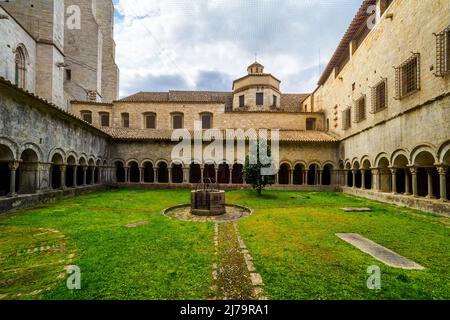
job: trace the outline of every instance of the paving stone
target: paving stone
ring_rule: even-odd
[[[426,268],[398,254],[393,251],[378,244],[358,234],[348,234],[340,233],[335,235],[336,236],[359,249],[360,250],[370,255],[376,259],[391,267],[404,269],[411,270],[422,270]]]
[[[372,209],[368,208],[358,208],[354,207],[356,208],[342,208],[340,209],[344,211],[345,212],[372,212]]]
[[[136,227],[149,224],[149,222],[147,221],[141,221],[143,222],[139,222],[126,225],[127,228],[136,228]]]
[[[252,273],[250,274],[251,278],[251,281],[254,286],[261,286],[263,285],[263,281],[261,275],[258,273]]]

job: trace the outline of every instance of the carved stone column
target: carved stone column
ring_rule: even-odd
[[[87,174],[88,166],[83,166],[83,186],[86,186],[87,184]]]
[[[403,169],[405,170],[405,195],[411,195],[410,186],[410,178],[408,172],[408,170],[407,169]]]
[[[447,198],[447,193],[446,176],[448,168],[442,166],[438,168],[440,183],[440,199],[443,201],[448,201]]]
[[[397,168],[390,168],[391,174],[391,186],[392,192],[393,194],[397,194],[397,187],[396,182]]]
[[[379,170],[378,168],[375,168],[371,169],[372,174],[372,178],[373,190],[379,192],[380,190],[380,179]]]
[[[418,193],[417,178],[417,168],[413,167],[410,167],[409,169],[411,173],[412,177],[412,189],[413,195],[414,197],[418,197]]]
[[[11,161],[13,162],[9,162],[8,165],[10,172],[10,191],[8,195],[6,196],[10,197],[14,197],[17,196],[16,189],[16,174],[18,167],[19,169],[20,162],[18,161]]]
[[[65,165],[60,165],[59,168],[61,173],[60,182],[60,189],[66,189],[66,172],[67,166]]]
[[[356,187],[356,174],[357,170],[352,170],[352,176],[353,184],[352,188],[355,189]]]
[[[78,169],[77,165],[73,165],[72,168],[73,166],[73,183],[72,187],[75,187],[73,188],[77,187],[77,167]]]
[[[427,174],[428,184],[428,193],[427,198],[431,199],[435,199],[435,196],[433,194],[433,183],[432,178],[433,168],[427,168],[426,170]]]

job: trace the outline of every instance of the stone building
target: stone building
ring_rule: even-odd
[[[118,69],[115,63],[115,44],[113,38],[114,8],[111,0],[48,0],[44,1],[22,0],[20,1],[2,2],[0,6],[0,30],[2,31],[0,57],[0,76],[7,79],[23,88],[40,96],[66,110],[70,110],[70,100],[84,101],[110,102],[118,98]]]
[[[99,64],[76,78],[87,87],[96,83],[96,98],[89,101],[74,97],[70,114],[38,97],[49,98],[39,90],[38,80],[15,81],[13,75],[21,75],[21,64],[16,65],[16,74],[8,68],[7,78],[19,86],[4,79],[0,81],[0,210],[7,210],[64,194],[70,194],[110,185],[146,188],[166,188],[187,187],[206,179],[216,181],[226,188],[246,187],[242,174],[242,158],[235,152],[232,158],[214,159],[198,157],[195,149],[188,161],[175,160],[172,153],[179,140],[172,140],[173,130],[183,128],[188,135],[203,134],[199,147],[201,152],[208,150],[213,139],[210,128],[232,140],[233,146],[241,143],[247,152],[253,137],[230,136],[229,129],[279,129],[279,159],[274,188],[308,190],[333,190],[449,215],[450,112],[450,1],[444,0],[364,0],[320,79],[317,88],[311,94],[288,94],[280,92],[280,81],[274,75],[265,73],[264,66],[256,62],[249,66],[246,75],[234,81],[229,92],[178,91],[160,92],[140,92],[122,99],[99,99],[117,94],[116,85],[98,81]],[[74,44],[92,40],[92,48],[82,65],[101,60],[103,75],[114,69],[112,38],[103,41],[109,49],[102,53],[94,40],[72,37]],[[106,20],[107,8],[87,16],[85,23],[97,34],[112,34],[112,24],[94,23]],[[20,20],[7,19],[7,32],[31,48],[39,45],[33,33],[20,32]],[[31,66],[26,71],[36,75],[40,72]],[[73,88],[74,95],[83,95]],[[108,52],[111,59],[105,63]],[[1,58],[8,55],[0,51]]]

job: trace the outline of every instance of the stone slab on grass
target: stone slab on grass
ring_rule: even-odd
[[[143,222],[139,222],[126,225],[127,228],[136,228],[136,227],[149,224],[149,222],[147,221],[141,221]]]
[[[340,209],[343,210],[345,212],[372,212],[372,209],[368,208],[358,208],[354,207],[356,208],[344,208]]]
[[[359,250],[370,255],[376,259],[391,267],[410,270],[422,270],[426,268],[396,253],[391,250],[384,247],[358,234],[354,234],[350,233],[348,234],[340,233],[335,235],[336,236],[359,249]]]

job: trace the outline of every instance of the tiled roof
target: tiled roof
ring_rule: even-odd
[[[168,102],[181,103],[179,102],[190,103],[226,103],[227,97],[229,97],[233,94],[230,92],[219,92],[197,91],[170,91],[168,92],[140,92],[119,100],[119,102],[162,102],[160,103]]]
[[[140,92],[119,100],[118,102],[163,103],[213,103],[226,104],[228,105],[232,103],[233,92],[221,92],[199,91],[170,91],[168,92]],[[310,94],[281,94],[281,109],[278,111],[289,112],[301,112],[301,104]]]
[[[122,140],[161,140],[170,141],[172,136],[173,130],[142,129],[116,128],[106,127],[101,129],[106,133],[110,135],[115,139]],[[280,141],[287,142],[336,142],[338,140],[324,132],[318,131],[306,131],[284,130],[280,130]],[[193,132],[190,133],[193,137]]]
[[[332,72],[334,68],[339,62],[343,55],[349,51],[349,44],[362,25],[366,22],[370,15],[367,12],[369,6],[376,4],[376,0],[364,0],[360,8],[351,23],[343,37],[319,80],[318,84],[321,85],[326,81]]]
[[[281,108],[284,111],[297,112],[301,112],[301,103],[310,95],[308,94],[282,94],[281,96],[280,105],[281,103]]]

